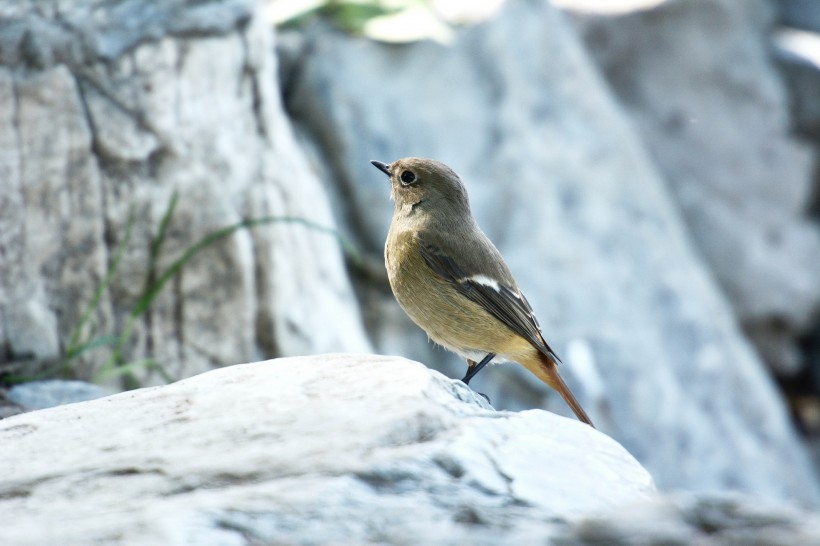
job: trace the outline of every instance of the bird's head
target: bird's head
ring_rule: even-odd
[[[390,177],[391,185],[391,198],[395,203],[396,211],[405,210],[422,210],[439,211],[445,215],[465,211],[469,214],[469,203],[466,190],[458,175],[446,165],[438,161],[430,159],[411,157],[397,160],[389,164],[385,164],[378,161],[370,161],[374,166]]]

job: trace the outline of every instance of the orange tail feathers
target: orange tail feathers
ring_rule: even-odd
[[[563,399],[576,415],[579,420],[595,428],[593,423],[570,390],[559,374],[556,364],[553,359],[548,356],[543,354],[539,354],[538,370],[531,370],[541,379],[560,394]]]

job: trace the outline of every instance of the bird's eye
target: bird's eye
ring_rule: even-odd
[[[413,172],[409,171],[410,170],[405,170],[400,176],[402,183],[406,185],[409,184],[413,183],[416,179],[416,177]]]

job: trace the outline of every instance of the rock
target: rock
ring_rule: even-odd
[[[602,515],[573,522],[563,537],[556,539],[555,543],[580,545],[618,544],[623,546],[657,544],[757,545],[762,546],[808,544],[820,544],[820,516],[816,513],[806,512],[786,503],[775,503],[757,498],[726,494],[679,494],[656,498],[620,508]]]
[[[22,413],[25,411],[23,408],[6,400],[3,392],[0,392],[0,420]]]
[[[616,14],[590,7],[590,2],[560,2],[572,16],[587,46],[669,184],[695,242],[729,298],[735,310],[772,368],[784,376],[799,372],[803,362],[794,358],[797,338],[808,329],[820,306],[820,229],[805,216],[813,188],[811,151],[791,138],[788,99],[767,49],[766,1],[737,2],[733,0],[686,0],[655,2],[648,9],[643,1],[631,2],[632,8]]]
[[[789,26],[812,31],[820,32],[820,10],[815,0],[775,0],[772,4],[776,7],[780,21]]]
[[[14,386],[6,393],[5,398],[27,410],[35,410],[53,407],[61,405],[97,399],[111,394],[111,392],[96,385],[80,381],[54,380],[45,380],[43,381],[34,381]]]
[[[818,501],[817,482],[772,382],[740,330],[731,309],[693,247],[665,183],[579,43],[565,17],[546,2],[510,1],[491,22],[458,32],[451,48],[428,42],[390,46],[328,31],[320,25],[301,30],[302,48],[291,47],[292,80],[284,82],[290,111],[324,155],[329,185],[346,198],[333,200],[345,229],[376,256],[380,255],[392,209],[387,182],[368,160],[390,161],[405,156],[428,156],[444,161],[464,177],[477,221],[499,247],[536,312],[549,343],[565,358],[564,375],[597,425],[620,442],[648,468],[661,488],[733,489],[814,503]],[[396,307],[387,288],[370,283],[361,285],[367,320],[381,352],[405,355],[463,376],[465,364],[426,343],[425,337]],[[562,413],[568,410],[545,386],[518,366],[493,366],[471,384],[502,408],[550,407]]]
[[[59,359],[126,235],[130,209],[136,213],[134,226],[119,271],[90,318],[87,336],[119,335],[149,276],[150,248],[174,192],[180,194],[156,268],[155,278],[207,234],[249,218],[296,218],[240,231],[196,256],[159,294],[148,312],[137,320],[125,353],[130,361],[155,358],[170,376],[180,377],[226,363],[268,356],[344,350],[363,351],[370,349],[333,229],[333,218],[321,185],[298,145],[280,104],[271,37],[260,3],[242,0],[152,2],[136,0],[95,4],[60,0],[44,5],[2,0],[0,9],[0,167],[0,343],[16,354],[30,354],[38,360]],[[111,354],[98,348],[75,360],[78,375],[89,378]],[[161,381],[151,374],[144,381]]]
[[[791,98],[792,119],[798,132],[802,135],[816,141],[820,140],[820,99],[816,92],[820,84],[820,33],[803,31],[790,28],[779,28],[774,37],[774,52]]]
[[[654,487],[649,475],[617,442],[577,421],[536,410],[519,413],[497,412],[462,384],[402,358],[340,354],[274,360],[219,369],[171,385],[132,391],[97,400],[19,415],[0,422],[0,464],[6,470],[0,493],[4,524],[0,530],[0,543],[20,545],[55,543],[202,544],[287,544],[367,543],[486,544],[545,541],[572,520],[653,497]],[[48,446],[49,457],[42,457],[43,446]]]

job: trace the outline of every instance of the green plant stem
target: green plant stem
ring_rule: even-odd
[[[116,249],[114,258],[107,270],[106,274],[83,313],[79,322],[73,331],[66,349],[64,362],[66,366],[73,359],[87,350],[104,344],[97,339],[80,342],[84,330],[92,314],[99,306],[103,293],[107,290],[117,271],[125,252],[127,246],[130,240],[135,219],[135,209],[132,205],[130,210],[125,233]]]
[[[359,265],[363,263],[361,256],[354,246],[337,230],[300,217],[284,216],[267,216],[257,218],[247,219],[208,234],[190,247],[178,258],[157,278],[153,278],[153,271],[149,270],[148,279],[141,295],[129,316],[125,326],[118,337],[111,356],[95,377],[95,381],[112,374],[112,369],[124,366],[123,350],[131,335],[138,319],[147,311],[159,293],[170,280],[179,273],[186,264],[203,250],[242,229],[248,229],[267,224],[278,223],[288,223],[299,224],[323,233],[333,235],[339,242],[344,253],[355,263]],[[161,224],[159,234],[152,244],[152,254],[151,265],[155,264],[160,251],[171,216],[176,205],[176,193],[171,201]],[[163,370],[158,363],[155,369]]]

